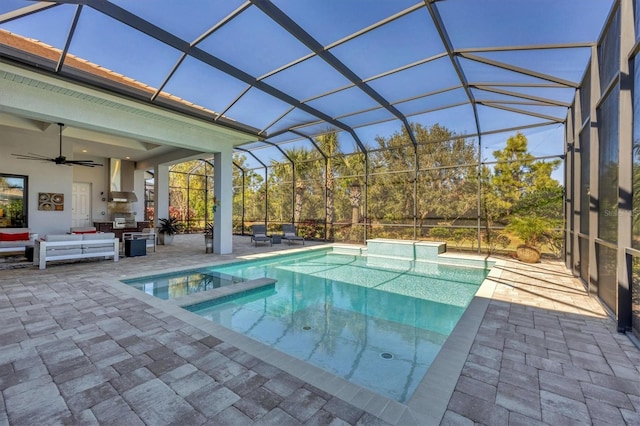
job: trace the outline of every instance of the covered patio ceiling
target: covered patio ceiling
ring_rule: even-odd
[[[543,134],[532,150],[539,156],[563,154],[562,131],[568,108],[583,77],[596,43],[616,0],[540,0],[534,1],[478,0],[352,0],[230,0],[210,1],[188,0],[63,0],[50,2],[3,0],[0,4],[0,59],[188,114],[216,125],[225,126],[254,135],[256,141],[239,147],[239,152],[253,151],[263,162],[283,160],[284,149],[313,144],[311,139],[332,129],[338,132],[341,153],[375,150],[377,136],[387,137],[404,129],[414,145],[419,143],[410,127],[411,122],[427,126],[437,123],[462,136],[474,138],[491,147],[492,134],[503,140],[518,129]],[[47,56],[34,50],[33,42],[48,49]],[[99,67],[88,68],[79,62]]]

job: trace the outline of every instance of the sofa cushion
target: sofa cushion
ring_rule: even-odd
[[[43,239],[47,242],[82,241],[82,235],[66,234],[52,234],[50,235],[46,235]],[[76,244],[74,245],[63,245],[57,246],[47,247],[47,256],[55,251],[55,255],[59,255],[63,254],[60,250],[74,250],[74,252],[64,253],[67,254],[77,254],[81,253],[81,247]]]
[[[52,234],[50,235],[46,235],[43,239],[48,242],[70,241],[78,241],[82,240],[83,235],[65,234]]]
[[[105,233],[87,234],[82,234],[82,239],[85,240],[111,240],[115,239],[115,233],[111,232],[110,232]]]
[[[6,233],[2,231],[0,231],[0,242],[4,242],[23,241],[29,241],[30,237],[30,236],[29,232],[11,233]]]

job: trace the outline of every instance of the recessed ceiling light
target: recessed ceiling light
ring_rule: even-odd
[[[87,153],[88,151],[85,149],[82,150],[83,153]]]
[[[130,156],[126,156],[125,159],[127,159],[127,160],[131,158]]]

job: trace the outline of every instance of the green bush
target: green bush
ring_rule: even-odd
[[[451,232],[449,228],[441,227],[435,227],[431,229],[429,233],[430,237],[437,239],[447,240],[451,236]]]
[[[503,234],[497,231],[490,230],[485,232],[483,236],[483,240],[487,247],[488,253],[491,254],[495,252],[499,248],[506,248],[511,242],[510,238]]]
[[[510,223],[505,229],[506,231],[514,234],[526,245],[541,248],[540,246],[548,244],[553,240],[553,227],[554,223],[549,219],[533,215],[528,215],[530,216],[513,217]]]
[[[472,249],[475,244],[477,238],[477,234],[476,230],[468,228],[458,228],[453,231],[452,236],[453,241],[455,242],[457,247],[459,247],[468,240],[471,244]]]

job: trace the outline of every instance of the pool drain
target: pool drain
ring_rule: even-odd
[[[309,326],[303,326],[302,329],[305,330],[309,330],[312,328]]]
[[[380,357],[384,359],[392,359],[393,357],[392,353],[384,352],[380,354]]]

